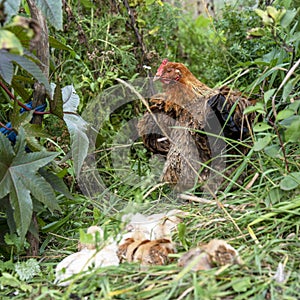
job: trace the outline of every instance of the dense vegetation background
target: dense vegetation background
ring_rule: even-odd
[[[7,136],[0,134],[0,207],[1,211],[0,266],[0,294],[2,298],[31,299],[198,299],[298,299],[300,292],[299,218],[300,210],[300,148],[299,49],[300,33],[298,1],[285,0],[265,1],[232,1],[218,10],[214,17],[200,14],[197,18],[182,9],[181,2],[147,1],[46,1],[6,1],[0,3],[0,119],[2,130]],[[249,110],[257,111],[257,118],[252,138],[254,145],[250,152],[236,161],[239,166],[216,196],[218,203],[211,197],[211,204],[182,201],[166,186],[157,184],[152,175],[151,157],[138,140],[130,144],[129,157],[123,171],[138,175],[139,180],[133,183],[125,181],[122,171],[114,169],[113,154],[120,145],[115,144],[117,133],[129,120],[141,116],[145,109],[140,101],[131,101],[114,110],[105,121],[100,118],[104,114],[101,97],[113,94],[120,78],[134,83],[137,78],[152,77],[165,56],[171,61],[183,62],[202,81],[212,87],[228,83],[259,102]],[[191,247],[214,238],[226,239],[240,252],[246,265],[195,273],[183,271],[174,264],[141,270],[137,264],[123,264],[118,267],[94,270],[69,287],[64,288],[53,285],[55,265],[64,257],[76,251],[80,230],[95,224],[103,226],[107,236],[116,235],[121,229],[120,214],[132,210],[151,213],[179,205],[189,215],[174,234],[173,239],[177,243],[178,255]],[[77,180],[89,146],[88,126],[83,122],[96,117],[91,111],[99,115],[101,125],[94,138],[96,166],[105,187],[96,195],[88,195]],[[238,175],[248,170],[247,177],[241,186],[237,182]],[[20,105],[30,102],[29,111],[19,114]],[[204,195],[196,188],[190,192],[200,199]],[[40,45],[49,40],[49,53]],[[33,115],[31,107],[41,112]],[[47,28],[50,35],[43,36]]]

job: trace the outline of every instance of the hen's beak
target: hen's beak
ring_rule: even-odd
[[[155,75],[153,78],[153,82],[159,80],[160,80],[161,76]]]

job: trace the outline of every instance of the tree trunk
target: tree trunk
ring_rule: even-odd
[[[31,44],[31,49],[35,54],[40,61],[39,67],[47,78],[49,77],[49,49],[48,30],[46,20],[37,6],[34,0],[27,0],[28,5],[30,10],[32,19],[39,25],[41,33],[40,39],[39,39]],[[35,234],[29,232],[27,236],[30,248],[27,255],[33,256],[37,256],[39,251],[39,245],[38,226],[37,217],[35,213],[33,213],[32,220],[32,224],[34,227]],[[46,91],[45,86],[37,82],[34,84],[33,101],[33,108],[46,103]],[[43,115],[34,115],[32,121],[33,124],[42,125]]]

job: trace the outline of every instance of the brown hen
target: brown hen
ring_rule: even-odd
[[[226,147],[224,137],[233,140],[242,140],[249,136],[250,125],[253,121],[254,115],[243,115],[244,108],[254,103],[241,96],[241,92],[233,91],[227,87],[212,89],[197,79],[183,64],[164,60],[158,70],[154,80],[160,80],[163,86],[163,93],[154,95],[150,100],[150,112],[146,112],[138,125],[139,133],[143,140],[144,144],[151,152],[166,156],[166,160],[161,180],[176,186],[179,190],[191,188],[195,183],[205,181],[213,173],[209,169],[214,169],[219,175],[225,168],[224,156],[222,157]],[[232,151],[228,153],[238,152],[247,153],[247,147],[239,146]]]

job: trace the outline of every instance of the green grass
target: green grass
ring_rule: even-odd
[[[43,245],[44,251],[41,257],[36,258],[41,268],[40,273],[26,281],[21,281],[13,271],[14,281],[5,281],[2,273],[0,284],[0,295],[2,299],[12,298],[17,299],[297,299],[300,292],[299,269],[300,265],[299,240],[299,214],[300,200],[299,196],[290,201],[267,207],[253,199],[250,193],[235,191],[225,198],[219,198],[225,208],[218,208],[217,204],[186,203],[173,200],[179,208],[189,213],[184,219],[185,229],[184,236],[179,232],[174,232],[173,239],[177,246],[178,252],[174,255],[176,259],[186,251],[181,241],[185,239],[185,245],[190,248],[195,246],[199,243],[207,242],[213,238],[225,239],[238,251],[244,262],[243,266],[234,265],[205,271],[193,272],[177,267],[176,263],[170,265],[150,267],[145,269],[137,264],[124,263],[117,267],[110,267],[94,269],[88,274],[79,274],[74,282],[68,287],[60,287],[53,284],[54,278],[54,271],[56,264],[66,256],[76,251],[77,242],[79,237],[79,228],[86,228],[95,223],[104,227],[108,235],[116,235],[120,230],[120,223],[114,214],[108,215],[101,214],[101,203],[92,201],[83,197],[76,197],[72,204],[66,203],[64,216],[59,219],[60,226],[46,227],[45,234],[41,237],[49,242]],[[278,283],[273,278],[279,263],[283,263],[286,277],[284,282]],[[141,205],[141,210],[148,213],[160,204],[164,207],[163,200]],[[2,262],[2,271],[6,271]],[[237,225],[242,234],[236,229]]]

